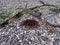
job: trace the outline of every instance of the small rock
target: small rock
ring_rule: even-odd
[[[14,18],[12,18],[7,21],[9,22],[13,22],[17,20]]]
[[[30,14],[36,17],[42,16],[41,15],[42,13],[38,11],[35,11]]]
[[[34,37],[33,37],[30,39],[34,41]]]

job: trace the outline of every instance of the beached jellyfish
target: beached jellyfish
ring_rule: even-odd
[[[37,27],[38,26],[38,22],[36,20],[28,19],[23,21],[22,21],[21,25],[27,27]]]

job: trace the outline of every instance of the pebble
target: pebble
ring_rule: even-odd
[[[35,11],[30,14],[36,17],[40,17],[42,14],[42,13],[38,11]]]

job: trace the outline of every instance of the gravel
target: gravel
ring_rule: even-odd
[[[57,34],[59,30],[57,29],[60,29],[60,28],[56,27],[56,28],[49,25],[46,25],[45,21],[43,24],[39,24],[41,25],[37,28],[31,28],[33,29],[26,28],[22,26],[21,27],[19,22],[21,21],[18,21],[22,19],[23,18],[19,18],[18,20],[14,21],[14,23],[12,23],[12,22],[1,29],[0,30],[0,45],[51,45],[56,44],[54,45],[59,45],[60,41],[60,36]],[[50,31],[46,26],[50,27],[49,26],[51,27]],[[34,16],[33,18],[29,18],[31,19],[36,18]],[[37,19],[40,20],[41,23],[42,21],[41,22],[42,18],[41,20],[39,19]],[[55,31],[58,30],[57,32]],[[26,17],[25,19],[27,19]],[[31,17],[31,16],[30,15],[30,17]],[[12,24],[13,24],[13,25],[12,26]],[[60,33],[59,32],[59,34],[60,34]],[[35,20],[36,20],[36,19],[35,19]]]

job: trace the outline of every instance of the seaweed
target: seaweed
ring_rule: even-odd
[[[3,27],[8,24],[8,21],[6,21],[2,23],[1,26]]]
[[[56,13],[60,12],[60,9],[56,8],[52,9],[51,7],[49,10]]]
[[[13,18],[18,18],[22,16],[23,15],[22,12],[18,12]]]

